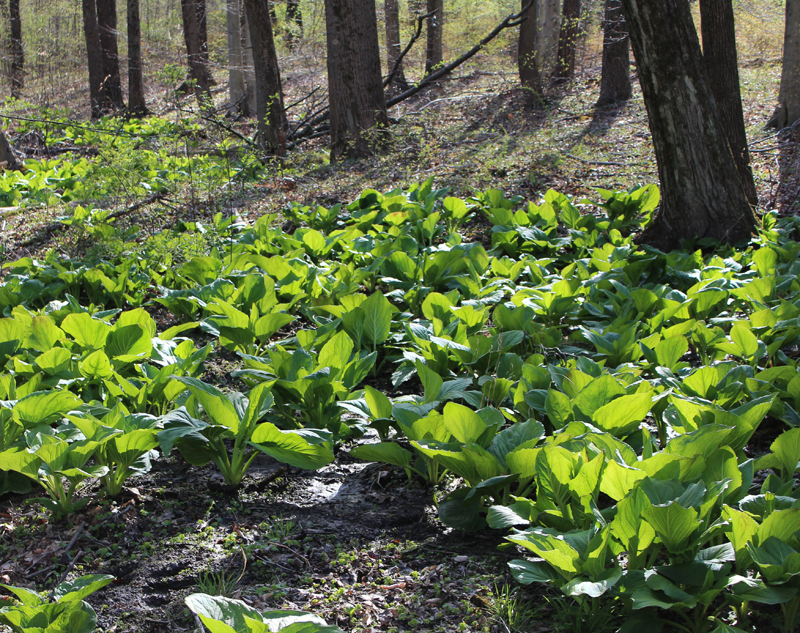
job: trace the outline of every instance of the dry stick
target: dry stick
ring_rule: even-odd
[[[125,209],[115,212],[106,217],[105,221],[107,222],[129,214],[145,206],[158,201],[170,201],[165,192],[157,192],[133,204]]]
[[[322,87],[318,86],[307,95],[289,105],[284,107],[284,111],[287,112],[292,108],[307,100],[317,92]]]
[[[71,549],[79,537],[83,530],[85,525],[85,521],[83,521],[78,527],[76,531],[71,540],[64,551],[64,554],[68,553]]]
[[[433,16],[437,11],[436,9],[422,16],[418,16],[416,30],[414,34],[411,38],[406,47],[400,54],[396,60],[394,65],[389,75],[383,80],[383,87],[385,88],[390,84],[401,65],[403,59],[410,50],[414,44],[419,38],[421,34],[423,24],[426,19]]]
[[[81,548],[76,555],[72,560],[58,581],[50,592],[49,597],[52,600],[55,590],[66,578],[75,565],[78,559],[83,555],[84,551]]]
[[[621,162],[599,161],[595,161],[581,158],[568,153],[564,153],[565,157],[587,164],[605,166],[626,166],[641,166],[649,164],[645,162],[635,162],[627,163]]]

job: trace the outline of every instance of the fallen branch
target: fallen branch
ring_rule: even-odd
[[[389,75],[383,80],[383,87],[386,88],[391,82],[398,71],[404,58],[421,35],[424,20],[433,16],[438,10],[434,10],[417,18],[417,23],[415,32],[409,41],[405,49],[400,54],[395,61],[394,65]]]
[[[425,77],[412,88],[391,99],[386,102],[386,107],[389,108],[421,91],[424,87],[448,74],[479,52],[503,30],[517,26],[527,19],[524,14],[532,4],[534,0],[529,0],[520,12],[509,15],[490,33],[475,46],[457,59]],[[327,106],[318,116],[302,125],[293,133],[287,137],[294,142],[287,146],[287,149],[292,149],[305,140],[318,137],[327,132],[327,125],[320,125],[329,117],[329,109]]]
[[[529,0],[520,12],[508,16],[490,33],[471,49],[452,62],[433,72],[426,76],[421,80],[415,86],[391,99],[386,102],[386,107],[389,108],[406,99],[416,94],[429,84],[446,75],[478,53],[501,32],[507,28],[511,28],[519,25],[527,19],[524,14],[532,4],[534,0]]]
[[[166,192],[157,192],[145,198],[122,210],[113,213],[106,217],[105,221],[107,222],[132,213],[143,207],[158,201],[170,200],[167,196]]]
[[[570,159],[578,161],[586,164],[604,166],[618,166],[622,167],[633,166],[641,166],[649,164],[644,162],[636,162],[626,163],[622,162],[600,161],[590,160],[578,157],[565,152],[564,156]]]

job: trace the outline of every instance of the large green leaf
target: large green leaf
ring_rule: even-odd
[[[615,399],[595,411],[592,417],[593,421],[600,429],[618,437],[623,437],[637,430],[641,422],[649,412],[652,405],[652,397],[646,393],[638,393],[631,395],[626,395]]]
[[[413,454],[409,451],[403,448],[394,442],[382,442],[374,444],[367,444],[359,446],[353,449],[350,454],[355,457],[366,461],[386,463],[404,468],[408,468],[411,464],[413,460]]]
[[[378,290],[371,295],[362,303],[360,307],[364,312],[363,336],[374,345],[382,343],[388,339],[391,329],[391,325],[393,310],[391,303],[385,298],[382,292]]]
[[[330,443],[312,430],[283,431],[270,423],[262,423],[256,427],[251,440],[251,445],[271,456],[277,460],[295,467],[311,470],[316,470],[332,462],[334,458]]]
[[[477,413],[466,407],[449,401],[444,408],[444,423],[451,435],[457,439],[461,444],[469,444],[475,442],[486,430],[487,426]]]
[[[13,418],[27,427],[49,422],[56,418],[64,415],[70,411],[78,408],[84,403],[69,391],[60,390],[58,391],[43,391],[35,392],[18,401],[12,409]]]
[[[108,336],[104,349],[110,358],[123,362],[132,362],[145,359],[152,350],[152,340],[144,326],[137,324],[132,324],[114,329]]]
[[[673,554],[680,554],[690,547],[692,542],[692,536],[701,524],[699,520],[697,511],[693,508],[685,508],[675,501],[671,501],[665,505],[651,506],[642,509],[642,515],[661,539],[668,551]]]
[[[198,400],[209,417],[212,424],[221,425],[231,430],[235,436],[238,431],[241,417],[228,397],[215,387],[192,377],[180,376],[173,377],[188,386],[194,397]]]

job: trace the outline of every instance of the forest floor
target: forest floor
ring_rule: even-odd
[[[261,609],[294,608],[311,611],[348,631],[530,631],[613,631],[613,614],[595,614],[590,625],[559,597],[514,585],[506,565],[513,555],[496,549],[503,536],[490,530],[471,536],[445,527],[437,520],[433,493],[395,469],[357,463],[344,457],[318,472],[297,471],[260,456],[239,490],[227,491],[213,468],[193,469],[173,456],[156,460],[150,474],[132,479],[123,500],[94,502],[62,522],[48,522],[37,506],[16,495],[0,500],[0,582],[49,588],[68,573],[112,573],[118,580],[91,598],[103,632],[198,631],[198,625],[182,602],[186,595],[224,582],[229,593]],[[394,150],[385,156],[328,165],[324,141],[310,142],[271,166],[271,178],[244,185],[225,196],[199,182],[171,195],[172,205],[149,204],[124,219],[152,235],[183,220],[205,219],[216,212],[237,212],[246,220],[283,210],[290,202],[327,206],[353,200],[365,187],[385,191],[434,178],[437,187],[450,186],[451,195],[466,196],[493,187],[535,201],[549,189],[596,200],[595,186],[615,190],[658,181],[641,93],[619,108],[597,111],[593,106],[598,94],[597,67],[585,68],[573,82],[554,90],[545,103],[531,104],[511,73],[467,70],[392,111]],[[780,189],[780,150],[777,138],[761,129],[771,113],[780,66],[762,61],[742,68],[747,125],[753,148],[753,165],[762,208],[792,210],[793,197]],[[1,227],[5,261],[43,255],[51,247],[71,255],[82,247],[76,233],[57,222],[63,207],[8,212]],[[120,190],[107,204],[120,209],[137,201]],[[126,157],[113,156],[122,170]]]

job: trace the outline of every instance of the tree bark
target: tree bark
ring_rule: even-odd
[[[736,43],[734,15],[732,0],[700,0],[701,30],[703,45],[703,56],[708,82],[717,104],[720,121],[741,179],[744,192],[751,205],[758,206],[758,196],[753,178],[742,107]]]
[[[624,17],[621,0],[606,0],[603,24],[604,37],[600,93],[596,107],[604,107],[627,101],[632,97],[632,85],[630,75],[630,59],[629,55],[630,43],[627,24]]]
[[[241,7],[240,0],[227,0],[226,11],[226,29],[228,49],[229,83],[229,113],[234,114],[241,113],[248,117],[249,111],[247,99],[244,72],[244,61],[242,47]]]
[[[389,137],[385,129],[389,122],[383,92],[375,6],[374,0],[325,0],[327,44],[327,62],[329,89],[331,140],[331,161],[344,157],[361,157],[370,155],[386,147],[389,143]]]
[[[100,42],[100,36],[97,21],[95,0],[82,0],[82,9],[87,55],[87,62],[89,79],[91,118],[100,118],[103,114],[103,107],[106,100],[104,94],[104,77],[102,63],[103,54]]]
[[[716,104],[707,83],[700,47],[688,4],[685,0],[623,0],[623,10],[628,24],[657,160],[662,197],[661,205],[653,221],[640,237],[641,242],[669,251],[679,246],[682,239],[705,238],[731,243],[748,240],[755,226],[755,217],[746,197],[718,116]]]
[[[116,0],[96,0],[98,26],[102,51],[102,66],[104,77],[104,94],[106,107],[111,110],[119,110],[125,107],[121,83],[117,37],[117,23]]]
[[[244,0],[250,28],[255,74],[256,110],[258,125],[258,140],[262,148],[272,153],[284,153],[286,144],[285,132],[288,126],[284,109],[282,89],[277,55],[275,47],[269,8],[267,0]]]
[[[556,50],[559,32],[559,9],[558,0],[535,0],[525,13],[526,19],[520,26],[518,46],[518,69],[522,86],[531,91],[531,96],[536,99],[540,99],[543,95],[543,85],[544,77],[552,65]],[[527,4],[527,0],[521,0],[522,8]]]
[[[426,55],[425,74],[430,74],[432,70],[442,62],[443,58],[443,51],[442,38],[443,36],[444,0],[427,0],[427,12],[437,11],[436,13],[427,20],[427,38]]]
[[[558,48],[558,56],[553,76],[557,80],[565,80],[570,78],[574,75],[576,54],[576,46],[581,33],[580,29],[581,17],[581,0],[564,0]]]
[[[779,91],[778,104],[772,116],[765,126],[769,128],[781,129],[794,125],[800,118],[800,0],[786,0],[785,25],[782,72]]]
[[[21,170],[24,166],[17,158],[11,147],[3,130],[0,128],[0,163],[5,163],[4,168],[10,170]]]
[[[202,107],[206,107],[211,101],[210,85],[214,82],[208,67],[208,43],[206,21],[206,7],[205,0],[181,0],[182,17],[189,73],[189,79],[194,82],[194,91]]]
[[[19,98],[21,90],[24,86],[24,53],[22,37],[22,31],[20,5],[19,0],[9,0],[9,25],[10,29],[9,49],[10,65],[9,65],[11,85],[11,96],[15,98]]]
[[[399,0],[385,0],[384,5],[386,32],[387,64],[387,74],[391,73],[401,52],[399,9]],[[397,91],[401,92],[408,89],[408,83],[404,74],[402,61],[388,87],[389,91]]]
[[[128,112],[136,116],[143,116],[148,114],[145,100],[143,78],[141,43],[141,28],[139,0],[127,0],[127,24],[128,46]]]
[[[287,0],[286,5],[286,11],[284,28],[283,32],[284,42],[288,49],[293,50],[295,45],[298,40],[302,39],[303,35],[303,22],[302,13],[299,4],[299,0]]]
[[[249,22],[247,18],[247,10],[242,10],[243,46],[244,70],[247,105],[250,115],[256,112],[257,108],[255,87],[256,83],[254,68],[253,50]]]

